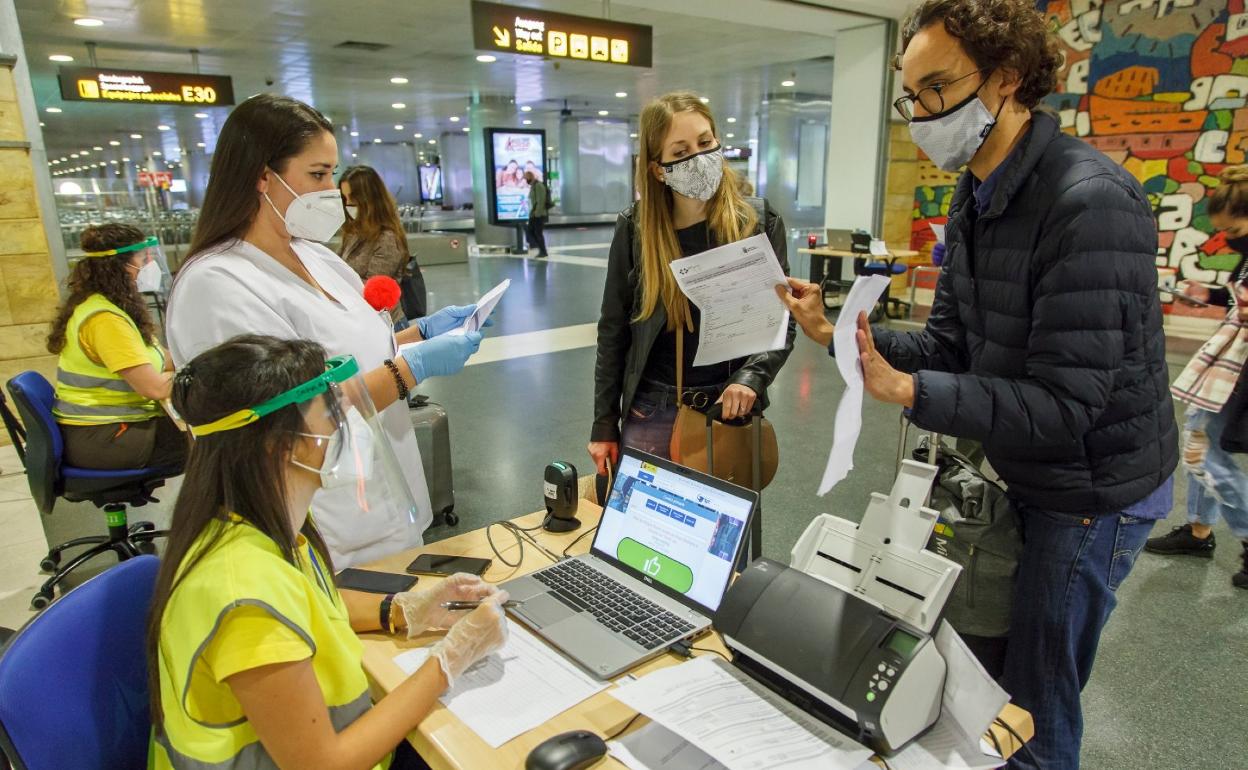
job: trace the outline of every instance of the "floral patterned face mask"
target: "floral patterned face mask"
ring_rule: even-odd
[[[723,170],[723,158],[722,145],[714,148],[685,158],[678,161],[661,165],[664,171],[664,182],[675,192],[683,196],[707,202],[718,190],[722,180]]]

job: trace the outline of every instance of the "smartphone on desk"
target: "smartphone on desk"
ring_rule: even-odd
[[[490,567],[492,560],[483,558],[426,553],[420,555],[406,567],[406,572],[414,574],[441,575],[450,575],[460,572],[476,575],[481,575]]]
[[[408,575],[351,568],[341,570],[335,578],[335,582],[339,588],[364,592],[382,594],[399,593],[410,590],[413,585],[417,582],[418,578]]]

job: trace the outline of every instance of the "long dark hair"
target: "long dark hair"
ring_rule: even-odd
[[[394,199],[379,174],[371,167],[363,165],[349,167],[339,180],[339,187],[344,183],[350,184],[352,203],[358,207],[356,217],[348,217],[344,227],[344,236],[353,237],[365,242],[375,241],[383,232],[391,232],[403,251],[407,255],[407,241]]]
[[[218,137],[200,215],[188,252],[187,264],[202,253],[220,244],[243,236],[259,211],[260,201],[255,185],[268,167],[283,174],[289,159],[303,150],[311,140],[325,132],[333,133],[332,123],[316,109],[298,100],[274,94],[259,94],[248,99],[234,109],[226,120]]]
[[[46,343],[47,351],[57,355],[64,349],[66,342],[66,329],[70,318],[78,305],[92,295],[99,293],[126,313],[137,326],[146,345],[152,345],[156,338],[156,329],[142,294],[138,291],[134,276],[126,268],[136,253],[130,252],[107,257],[84,257],[75,264],[67,280],[68,296],[58,310]],[[129,224],[111,223],[87,227],[81,235],[80,243],[83,250],[89,252],[101,252],[132,245],[143,241],[146,237],[142,230]]]
[[[274,541],[287,561],[296,565],[295,536],[288,512],[286,484],[287,463],[299,431],[307,431],[298,407],[282,408],[247,426],[200,437],[192,445],[181,490],[176,501],[147,626],[146,645],[152,720],[159,727],[162,721],[158,660],[161,620],[170,597],[182,578],[189,574],[226,531],[221,525],[228,513],[236,514]],[[176,411],[191,425],[204,424],[264,401],[313,378],[325,371],[326,354],[322,346],[306,340],[285,340],[259,335],[240,335],[197,356],[176,374],[171,395]],[[309,518],[300,530],[333,572],[324,542]],[[207,539],[197,546],[195,541],[211,529]]]

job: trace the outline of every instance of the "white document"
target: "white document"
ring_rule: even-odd
[[[787,281],[769,240],[764,234],[760,234],[689,257],[672,261],[670,267],[682,291],[701,311],[698,348],[693,365],[702,366],[784,348],[790,313],[776,295],[775,285],[787,285]]]
[[[654,672],[611,691],[611,695],[688,741],[729,770],[850,770],[859,766],[872,752],[829,726],[803,713],[719,659],[706,656]]]
[[[597,680],[585,673],[514,621],[508,618],[509,636],[504,647],[468,669],[440,699],[445,706],[493,748],[498,748],[508,741],[540,725],[607,687],[610,683]],[[412,674],[428,659],[428,648],[415,648],[395,656],[394,661],[405,673]]]
[[[931,223],[930,227],[936,238],[938,243],[943,244],[945,243],[945,230],[946,226],[943,224]]]
[[[971,742],[965,739],[952,721],[942,714],[941,720],[919,739],[888,759],[889,767],[895,770],[986,770],[1004,765],[1006,760],[986,754],[980,750],[979,741]]]
[[[462,335],[467,332],[480,330],[510,285],[510,279],[506,279],[490,290],[479,299],[476,304],[476,309],[473,314],[469,316],[461,326],[446,333],[453,335]]]
[[[642,728],[622,738],[608,742],[610,754],[631,770],[726,770],[725,766],[687,741],[656,722],[651,722]],[[873,765],[871,770],[877,770]]]
[[[853,455],[861,429],[864,382],[857,339],[858,319],[860,312],[869,313],[891,280],[885,276],[874,275],[857,277],[841,309],[834,333],[834,350],[838,369],[846,384],[846,389],[838,405],[835,418],[833,444],[818,493],[824,496],[853,469]]]
[[[1009,696],[987,672],[948,622],[942,620],[934,639],[936,649],[946,661],[947,671],[942,701],[942,719],[947,715],[967,741],[976,746],[1009,701]]]
[[[886,244],[882,239],[872,239],[870,242],[869,248],[871,255],[879,257],[887,258],[891,256]]]

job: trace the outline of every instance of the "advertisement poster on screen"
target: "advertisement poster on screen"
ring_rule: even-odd
[[[419,174],[421,186],[421,201],[426,202],[440,201],[443,197],[442,186],[442,173],[439,165],[420,165]]]
[[[496,224],[522,223],[529,218],[529,185],[525,173],[530,171],[539,180],[545,180],[545,140],[544,131],[515,129],[487,129],[485,136],[488,166],[493,176],[490,192],[490,209],[491,221]]]

